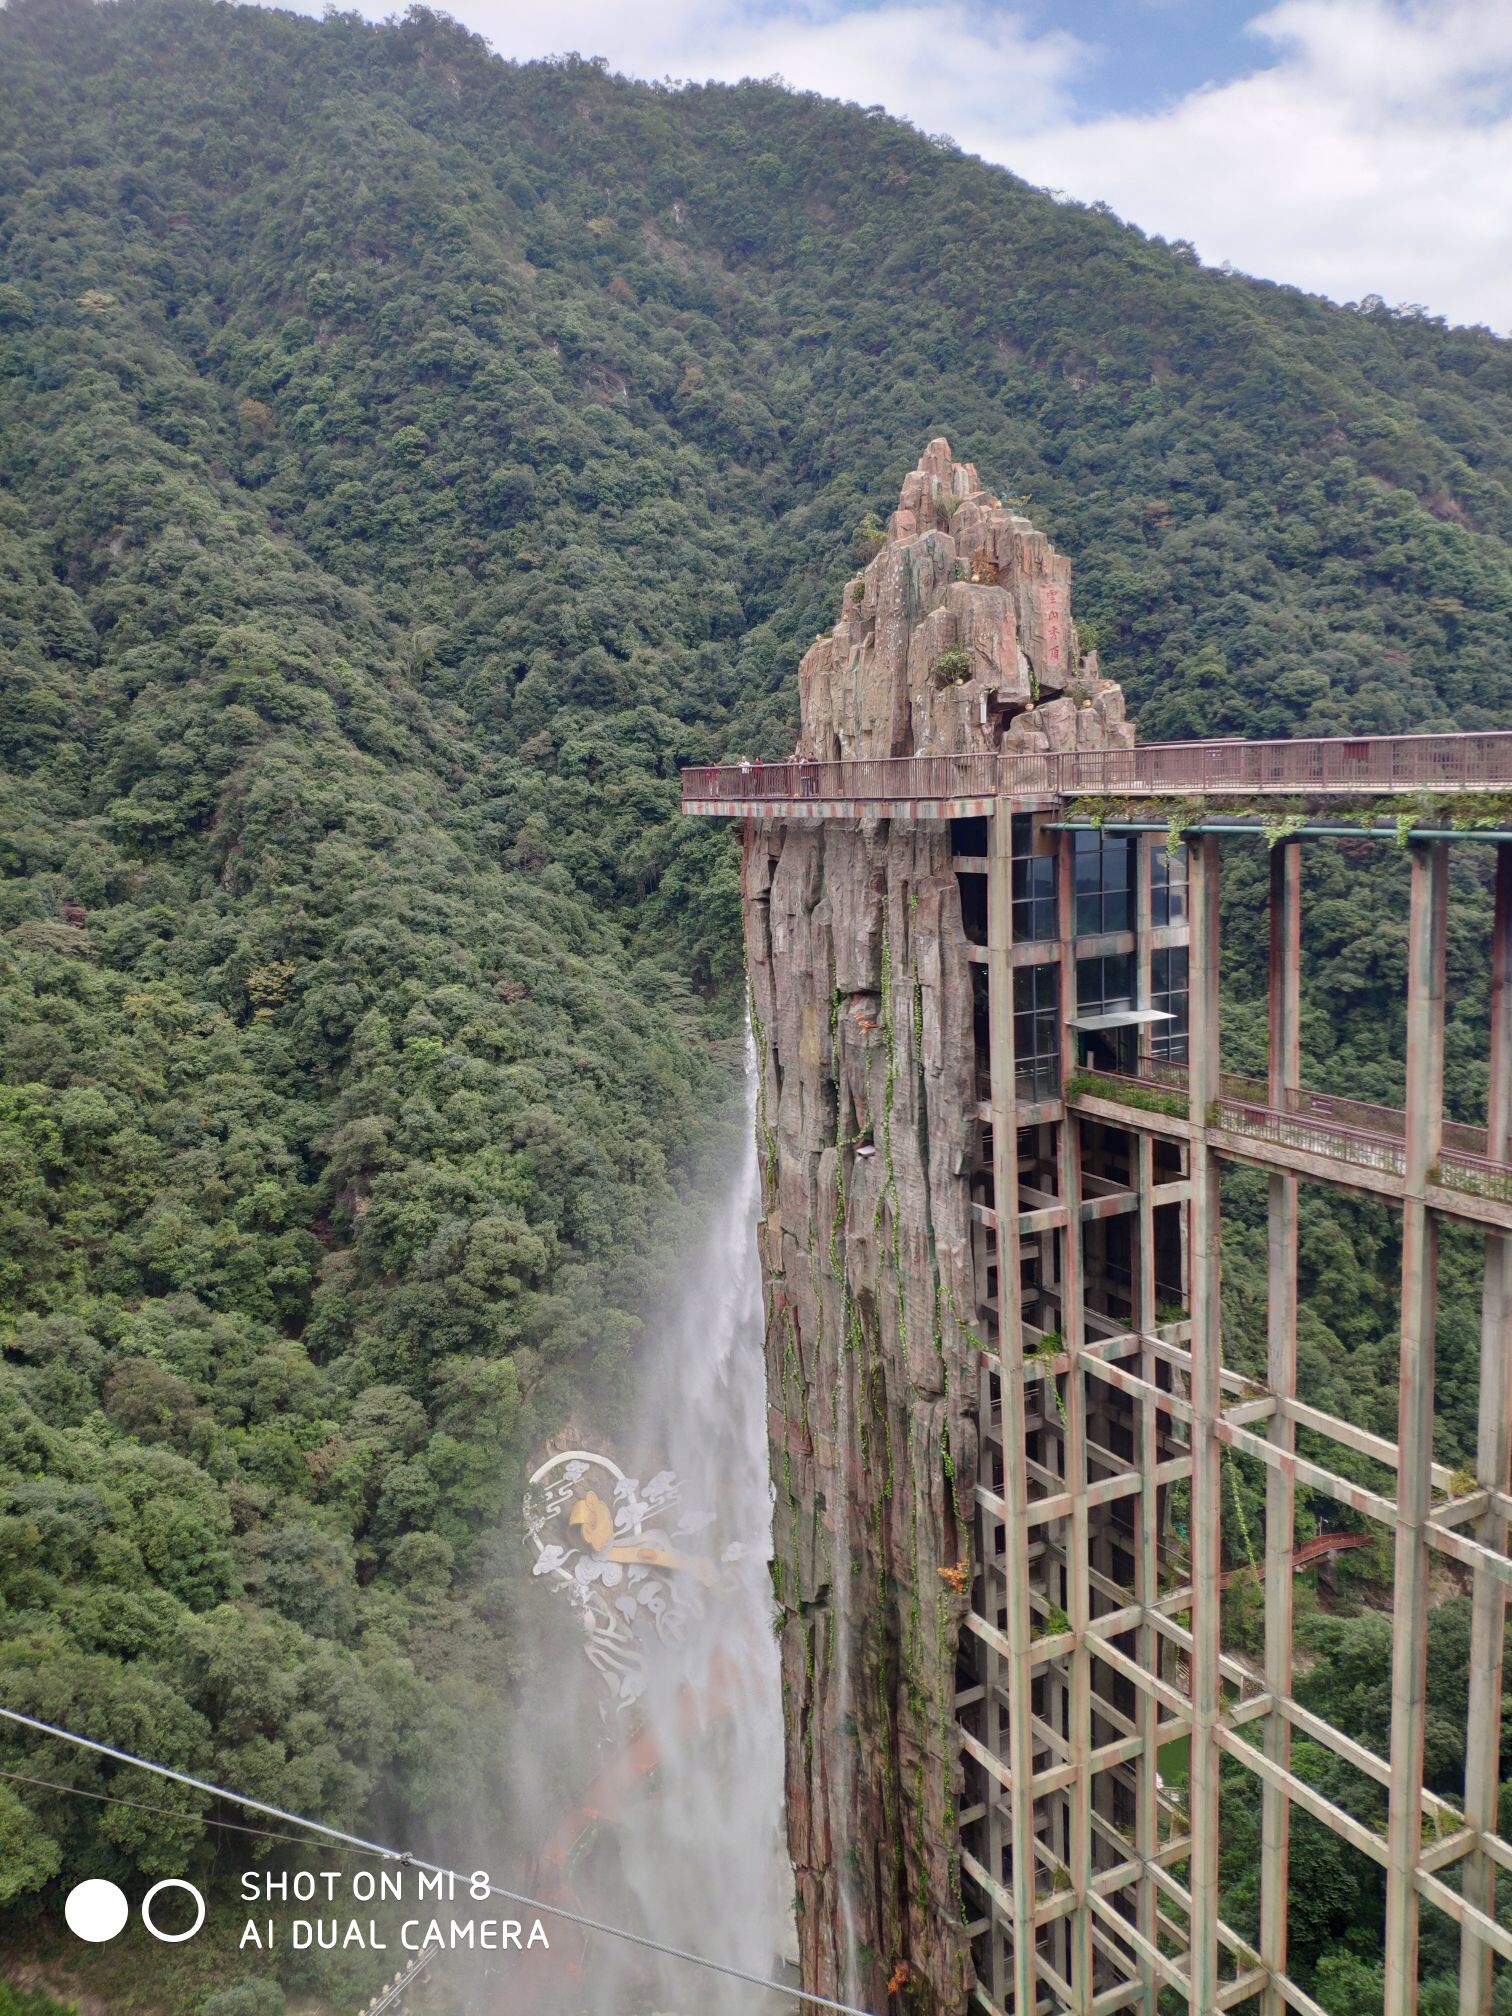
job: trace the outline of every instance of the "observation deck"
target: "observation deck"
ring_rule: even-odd
[[[739,817],[768,812],[790,819],[899,816],[925,819],[982,815],[1003,797],[1043,804],[1079,799],[1343,798],[1512,792],[1512,731],[1273,741],[1199,741],[1053,753],[977,753],[830,761],[808,760],[696,767],[682,771],[682,811],[692,816]]]

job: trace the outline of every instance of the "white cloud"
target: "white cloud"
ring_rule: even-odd
[[[1452,319],[1512,329],[1512,15],[1505,0],[1449,0],[1408,8],[1382,0],[1286,0],[1251,24],[1274,52],[1271,62],[1234,81],[1206,87],[1153,114],[1057,122],[994,156],[1034,180],[1089,200],[1101,198],[1146,229],[1193,240],[1206,258],[1343,299],[1378,293],[1390,301],[1415,301]]]
[[[1059,30],[1033,34],[1018,15],[989,5],[973,6],[962,0],[914,0],[914,4],[809,4],[796,0],[765,9],[750,1],[649,0],[635,8],[606,4],[606,0],[572,0],[547,8],[506,0],[455,0],[452,10],[504,54],[524,58],[570,51],[605,56],[616,69],[637,76],[726,81],[779,75],[798,88],[865,104],[881,103],[930,131],[952,130],[951,119],[1003,138],[1072,115],[1071,84],[1091,52]]]
[[[994,0],[642,0],[562,0],[548,7],[511,0],[437,0],[508,56],[526,58],[575,50],[637,77],[727,80],[780,74],[793,86],[888,109],[1034,181],[1086,200],[1102,200],[1147,230],[1194,241],[1204,258],[1345,300],[1373,293],[1507,332],[1512,319],[1512,0],[1282,0],[1250,22],[1256,58],[1245,75],[1199,88],[1150,113],[1078,116],[1078,93],[1106,54],[1060,30],[1041,30]],[[367,0],[374,16],[387,11],[385,0]],[[1146,32],[1161,31],[1158,7]]]

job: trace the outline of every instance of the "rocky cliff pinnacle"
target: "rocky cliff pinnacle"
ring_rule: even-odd
[[[903,483],[899,503],[876,554],[849,586],[837,624],[810,648],[799,667],[803,754],[821,759],[886,757],[1006,749],[1018,751],[1123,746],[1133,741],[1120,688],[1100,674],[1095,652],[1082,653],[1070,607],[1070,563],[1031,522],[984,487],[972,463],[954,461],[948,440],[936,438]]]

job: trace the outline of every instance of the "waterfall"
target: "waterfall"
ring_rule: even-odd
[[[644,1703],[660,1755],[658,1797],[639,1808],[625,1845],[627,1867],[657,1937],[769,1976],[789,1942],[792,1900],[784,1833],[781,1683],[770,1572],[772,1513],[762,1295],[756,1236],[759,1189],[755,1139],[755,1056],[748,1039],[746,1062],[747,1111],[738,1164],[706,1248],[691,1264],[651,1359],[641,1426],[646,1447],[659,1447],[680,1482],[684,1544],[717,1563],[717,1583],[691,1600],[681,1642],[653,1648]],[[679,2016],[780,2016],[780,1999],[670,1962],[662,1967],[660,2007]]]
[[[535,1530],[536,1575],[577,1601],[597,1682],[597,1699],[585,1702],[580,1662],[551,1721],[577,1720],[585,1780],[596,1767],[603,1822],[585,1848],[573,1891],[583,1907],[667,1943],[771,1979],[793,1947],[792,1875],[785,1844],[782,1695],[771,1572],[773,1498],[768,1455],[763,1301],[756,1237],[759,1188],[755,1143],[755,1057],[747,1038],[747,1111],[726,1193],[703,1241],[648,1324],[632,1421],[613,1463],[588,1451],[563,1451],[539,1472],[525,1511]],[[787,1998],[603,1938],[592,1939],[583,1983],[555,2006],[579,2005],[596,2016],[790,2016]]]

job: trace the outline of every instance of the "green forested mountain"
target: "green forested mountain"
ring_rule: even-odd
[[[1149,737],[1512,725],[1512,345],[1371,305],[1353,311],[1214,271],[1102,214],[1056,201],[885,118],[761,85],[669,91],[629,85],[590,63],[510,67],[444,18],[418,11],[385,29],[183,0],[13,0],[0,14],[0,1453],[0,1693],[10,1702],[337,1821],[367,1816],[409,1839],[498,1772],[509,1687],[529,1660],[510,1511],[530,1447],[569,1416],[612,1425],[643,1312],[700,1203],[695,1164],[732,1084],[740,959],[731,838],[674,819],[679,764],[791,743],[797,656],[835,609],[857,529],[939,431],[1076,556],[1079,612]],[[178,1873],[203,1802],[164,1793],[182,1817],[74,1802],[0,1778],[0,1897],[19,1926],[55,1873]],[[1402,939],[1388,918],[1367,950],[1339,868],[1315,920],[1337,995],[1312,1032],[1370,1094],[1388,1068],[1361,1032],[1393,1015]],[[1351,1251],[1327,1222],[1303,1262],[1342,1322],[1317,1347],[1346,1355],[1382,1278],[1363,1230]],[[101,1790],[97,1766],[12,1744],[17,1767]]]

